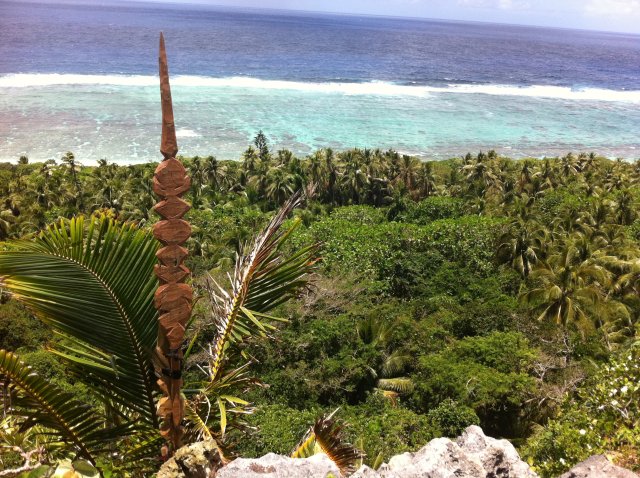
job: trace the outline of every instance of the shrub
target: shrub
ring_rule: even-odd
[[[398,220],[404,222],[408,222],[420,225],[424,225],[436,220],[443,219],[452,219],[460,217],[464,215],[467,208],[465,202],[459,198],[440,196],[433,196],[425,199],[417,203],[410,203],[407,210],[398,216]]]
[[[0,349],[5,349],[11,351],[16,351],[21,348],[34,349],[49,338],[48,328],[37,319],[31,316],[25,308],[18,302],[13,299],[3,304],[0,303]]]
[[[255,431],[245,438],[238,442],[237,451],[240,456],[247,457],[258,457],[270,452],[287,455],[291,453],[294,448],[303,437],[309,428],[320,414],[320,410],[299,410],[279,404],[260,406],[254,414],[249,416],[248,421],[250,426],[255,427]]]
[[[535,393],[536,380],[528,374],[528,367],[536,356],[536,351],[529,346],[527,340],[520,334],[513,332],[493,332],[487,336],[469,337],[452,344],[445,350],[436,354],[424,355],[419,358],[417,370],[413,378],[416,386],[410,402],[417,410],[427,412],[436,407],[444,400],[451,399],[474,410],[479,417],[483,428],[489,433],[505,436],[512,436],[519,433],[518,424],[524,405]]]
[[[354,205],[352,206],[346,206],[335,209],[331,214],[332,220],[339,221],[346,221],[353,224],[364,225],[371,225],[380,224],[386,221],[386,215],[382,209],[364,205]]]
[[[367,211],[360,206],[343,214],[334,212],[330,217],[321,219],[295,235],[294,246],[316,242],[323,242],[322,254],[325,270],[335,274],[354,273],[384,281],[389,291],[400,296],[408,295],[428,277],[434,273],[445,260],[458,265],[462,264],[476,275],[485,276],[494,271],[493,258],[498,227],[501,221],[485,217],[464,217],[434,221],[424,226],[392,222],[375,222],[380,219],[374,215],[367,215],[365,220],[354,218],[354,211]]]
[[[363,399],[363,392],[373,387],[375,380],[371,372],[371,365],[379,355],[374,348],[361,343],[356,332],[356,318],[346,314],[331,318],[319,318],[301,323],[295,322],[282,330],[278,337],[278,342],[257,343],[252,352],[259,362],[256,367],[256,373],[270,387],[258,393],[269,403],[277,402],[294,407],[312,407],[318,405],[331,406],[346,402],[353,403]]]
[[[640,468],[640,385],[640,343],[636,343],[629,349],[620,353],[607,364],[601,366],[599,371],[586,383],[581,387],[575,397],[567,399],[563,413],[557,418],[551,421],[531,438],[523,450],[523,455],[532,463],[543,477],[551,477],[562,473],[577,463],[594,454],[603,453],[614,453],[620,463],[629,467]]]
[[[346,424],[345,428],[346,436],[352,443],[361,443],[367,456],[365,462],[371,466],[380,453],[385,461],[397,454],[420,449],[432,439],[438,436],[438,430],[434,428],[426,415],[416,413],[401,406],[393,407],[389,401],[377,393],[371,393],[364,404],[360,406],[345,407],[338,412],[338,417],[344,420]]]
[[[480,421],[474,410],[451,399],[445,399],[435,408],[429,411],[427,416],[431,424],[442,436],[451,437],[458,437],[469,425],[479,425]]]

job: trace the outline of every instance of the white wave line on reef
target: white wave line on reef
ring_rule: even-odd
[[[171,78],[172,86],[181,87],[235,88],[243,89],[272,90],[378,96],[403,96],[426,97],[433,94],[481,94],[499,96],[512,96],[574,100],[605,101],[640,103],[640,90],[626,91],[591,88],[572,88],[556,86],[535,85],[531,86],[501,85],[450,85],[443,87],[411,85],[401,85],[380,81],[373,81],[364,83],[334,82],[319,83],[278,80],[265,80],[247,77],[231,77],[221,78],[186,75],[177,75]],[[0,88],[43,87],[61,85],[87,85],[110,86],[154,87],[159,83],[157,77],[144,75],[92,75],[70,74],[8,74],[0,77]]]

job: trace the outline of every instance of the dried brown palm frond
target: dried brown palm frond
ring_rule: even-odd
[[[308,431],[291,455],[292,458],[306,458],[319,453],[324,453],[336,464],[343,476],[347,476],[355,471],[356,464],[364,457],[364,453],[353,445],[345,441],[342,435],[343,426],[334,419],[335,411],[328,415],[318,418],[314,424]]]
[[[288,230],[282,227],[290,213],[302,202],[302,195],[297,192],[284,205],[273,218],[264,230],[256,238],[247,253],[238,256],[234,272],[230,278],[231,290],[226,290],[209,277],[206,284],[206,289],[212,305],[211,316],[216,328],[216,335],[211,345],[211,351],[208,366],[209,381],[214,381],[220,371],[226,347],[233,342],[240,342],[245,338],[255,334],[266,336],[268,331],[274,328],[270,322],[281,320],[267,314],[273,309],[299,293],[308,286],[308,276],[318,261],[317,256],[318,244],[313,244],[303,248],[286,257],[282,250],[282,244],[300,223],[296,221]]]

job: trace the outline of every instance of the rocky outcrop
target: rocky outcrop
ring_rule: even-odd
[[[257,459],[236,459],[217,473],[216,478],[308,478],[312,477],[325,478],[338,478],[342,476],[337,467],[326,455],[320,454],[304,459],[295,459],[271,453]]]
[[[354,478],[480,478],[536,478],[537,476],[526,463],[522,462],[515,448],[507,440],[498,440],[485,436],[481,428],[472,425],[466,429],[462,436],[455,441],[444,438],[434,439],[417,452],[394,456],[387,464],[383,464],[377,472],[365,467],[357,471]]]
[[[560,476],[560,478],[638,478],[638,475],[624,468],[619,467],[613,464],[603,455],[595,455],[580,463],[567,472]]]
[[[378,471],[378,476],[386,478],[468,478],[485,476],[484,469],[480,463],[467,455],[457,444],[446,438],[435,439],[415,453],[406,453],[392,457],[387,464],[383,464]]]
[[[480,427],[474,426],[470,426],[465,431],[456,441],[457,445],[471,458],[479,461],[488,477],[495,478],[508,478],[512,477],[525,478],[533,478],[537,476],[530,468],[529,465],[522,461],[514,446],[508,441],[504,439],[500,440],[489,437],[485,435]]]
[[[271,453],[256,459],[238,458],[222,468],[218,466],[218,454],[214,442],[200,442],[180,448],[174,456],[163,465],[158,473],[156,478],[300,478],[342,478],[339,469],[325,454],[320,454],[304,459],[296,459]]]
[[[220,466],[219,455],[217,446],[214,441],[204,441],[191,444],[183,447],[176,451],[175,455],[163,465],[156,476],[156,478],[211,478]]]
[[[445,438],[434,439],[418,451],[394,456],[376,471],[363,465],[351,478],[537,478],[536,474],[523,462],[510,442],[487,437],[479,427],[471,426],[455,441]],[[182,448],[162,468],[156,478],[265,478],[342,478],[338,468],[326,455],[321,454],[305,459],[296,459],[269,453],[261,458],[251,459],[239,458],[222,468],[214,475],[216,455],[214,445],[204,442]],[[636,474],[612,464],[603,455],[591,457],[559,478],[640,478]]]

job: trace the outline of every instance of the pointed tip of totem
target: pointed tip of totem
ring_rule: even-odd
[[[165,158],[175,157],[178,151],[173,114],[171,94],[169,80],[168,64],[163,33],[160,31],[159,50],[159,69],[161,96],[162,114],[162,137],[160,150]]]

